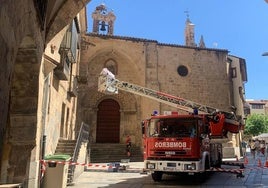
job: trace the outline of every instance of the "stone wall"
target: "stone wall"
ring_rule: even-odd
[[[1,153],[2,158],[1,165],[1,182],[15,183],[20,182],[27,184],[31,175],[29,171],[32,151],[36,144],[36,135],[38,131],[37,126],[38,88],[38,77],[41,59],[44,47],[44,34],[40,28],[39,22],[36,16],[36,10],[33,1],[10,1],[7,3],[1,3],[0,10],[1,14],[0,21],[1,25],[0,36],[1,49],[0,50],[0,62],[1,66],[0,73],[0,107]],[[10,13],[16,13],[16,17],[15,15]],[[32,158],[35,162],[35,157]]]
[[[0,32],[0,96],[0,134],[1,178],[0,183],[13,183],[22,182],[24,187],[37,187],[40,173],[39,163],[41,151],[42,135],[42,112],[37,110],[42,107],[42,96],[43,90],[41,81],[39,76],[43,53],[48,42],[52,40],[55,35],[65,27],[90,0],[82,0],[78,1],[68,0],[67,1],[59,0],[56,2],[52,0],[44,1],[27,0],[23,1],[9,0],[11,1],[1,1],[0,10],[0,23],[1,27]],[[55,115],[51,113],[51,118]],[[47,10],[43,9],[47,6]],[[75,121],[73,114],[72,117]]]
[[[179,96],[183,98],[223,110],[229,111],[230,103],[230,91],[229,86],[231,83],[227,74],[226,67],[226,61],[227,51],[221,51],[206,49],[187,48],[167,46],[162,45],[157,48],[158,54],[158,78],[160,85],[160,90],[176,96]],[[188,71],[188,76],[180,76],[177,71],[180,65],[187,67]]]

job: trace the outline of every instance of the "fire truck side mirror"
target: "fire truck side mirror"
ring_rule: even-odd
[[[214,123],[218,123],[220,119],[219,115],[217,115],[213,117],[213,121]]]
[[[142,121],[141,126],[142,130],[142,134],[145,134],[145,123],[146,122]]]

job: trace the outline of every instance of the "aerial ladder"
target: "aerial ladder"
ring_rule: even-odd
[[[216,136],[222,134],[222,129],[234,133],[238,133],[242,126],[242,124],[233,112],[220,111],[219,109],[204,105],[182,98],[151,89],[130,83],[125,81],[121,81],[115,78],[114,74],[110,72],[107,68],[103,68],[99,76],[98,81],[98,91],[107,94],[118,94],[118,90],[121,90],[135,94],[152,99],[176,108],[190,113],[196,112],[210,116],[214,118],[216,122],[221,121],[226,122],[221,124],[225,127],[220,127],[216,124],[211,126]]]

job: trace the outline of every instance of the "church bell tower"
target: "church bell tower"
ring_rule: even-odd
[[[93,22],[93,33],[102,34],[113,35],[114,29],[114,22],[116,18],[112,10],[108,12],[107,8],[104,4],[100,4],[102,5],[97,6],[95,10],[92,14]]]

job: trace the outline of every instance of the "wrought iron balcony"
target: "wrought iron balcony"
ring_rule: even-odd
[[[77,89],[78,85],[77,76],[72,76],[72,81],[71,79],[70,84],[69,91],[68,92],[69,96],[74,97],[76,97],[78,94]]]

